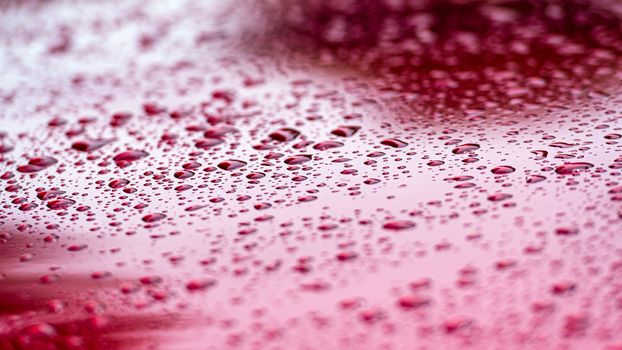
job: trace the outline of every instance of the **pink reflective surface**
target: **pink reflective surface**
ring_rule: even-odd
[[[0,117],[0,349],[622,349],[622,183],[621,15],[621,2],[371,1],[279,1],[267,2],[123,1],[85,1],[11,2],[2,6]]]

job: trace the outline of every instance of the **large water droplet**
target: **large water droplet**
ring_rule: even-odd
[[[314,149],[322,151],[334,148],[341,147],[345,144],[335,141],[324,141],[318,143],[313,146]]]
[[[408,220],[396,220],[392,221],[389,221],[385,223],[384,222],[383,228],[388,230],[397,231],[409,229],[414,227],[417,225],[413,222]]]
[[[491,172],[496,175],[503,175],[513,173],[515,170],[515,168],[510,166],[504,165],[502,166],[498,166],[491,169]]]
[[[98,149],[112,142],[114,140],[106,139],[87,139],[89,140],[84,140],[75,142],[72,144],[72,148],[79,151],[86,152],[90,152]]]
[[[395,148],[402,148],[407,146],[409,144],[401,140],[393,138],[387,138],[389,139],[385,139],[380,142],[383,146],[384,145]]]
[[[217,166],[221,169],[229,171],[231,171],[244,167],[247,163],[243,161],[239,160],[231,159],[219,163]]]
[[[269,134],[269,137],[274,140],[280,142],[284,142],[291,141],[297,138],[300,134],[301,133],[297,130],[292,128],[281,128]]]
[[[120,167],[125,167],[129,165],[133,162],[143,158],[149,155],[147,152],[138,150],[130,150],[118,154],[113,157],[113,161]]]
[[[568,175],[577,173],[583,170],[586,170],[593,167],[593,164],[585,162],[573,162],[569,163],[566,163],[560,166],[558,166],[555,170],[555,172],[561,175]]]
[[[75,201],[67,198],[60,198],[51,200],[47,203],[47,207],[51,209],[52,210],[64,210],[73,205],[76,203]]]
[[[468,144],[463,144],[458,146],[452,150],[452,153],[457,154],[462,154],[471,152],[476,150],[480,148],[481,147],[477,144],[471,143],[466,143]]]

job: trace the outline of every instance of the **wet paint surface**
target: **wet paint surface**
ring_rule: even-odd
[[[4,74],[0,98],[0,348],[15,349],[341,349],[621,349],[622,189],[619,179],[622,162],[620,6],[615,2],[567,3],[563,6],[525,1],[498,3],[468,1],[423,3],[329,1],[254,3],[172,1],[26,2],[3,7],[0,58]]]

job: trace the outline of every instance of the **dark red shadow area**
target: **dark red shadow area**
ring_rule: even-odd
[[[126,281],[113,280],[105,275],[95,273],[90,277],[66,276],[53,271],[42,275],[30,275],[19,271],[19,265],[27,261],[30,256],[51,259],[56,263],[61,263],[62,254],[55,255],[47,249],[33,247],[20,257],[21,250],[31,240],[22,233],[10,234],[3,232],[0,247],[0,271],[4,271],[0,281],[0,350],[24,350],[53,349],[57,350],[92,349],[140,349],[153,344],[158,337],[145,336],[151,331],[169,329],[182,325],[175,315],[155,315],[145,314],[127,315],[123,310],[122,286],[130,284]],[[94,279],[105,278],[95,284]]]
[[[459,112],[471,109],[524,109],[525,105],[543,106],[569,104],[591,93],[607,94],[612,88],[611,76],[620,63],[622,48],[621,16],[613,10],[614,2],[580,1],[573,0],[560,2],[519,0],[515,1],[419,1],[406,2],[365,0],[355,1],[278,1],[271,6],[264,6],[268,34],[256,47],[279,47],[285,51],[302,52],[321,66],[345,66],[370,79],[379,90],[398,100],[405,101],[413,112],[424,112],[437,116],[443,112]]]

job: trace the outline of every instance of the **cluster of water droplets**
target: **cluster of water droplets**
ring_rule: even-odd
[[[180,2],[170,14],[147,11],[130,1],[127,21],[83,4],[68,16],[87,19],[58,29],[58,38],[50,43],[40,29],[32,29],[37,43],[50,48],[15,66],[31,78],[41,73],[32,62],[61,62],[66,74],[77,59],[116,57],[115,39],[126,44],[129,30],[135,50],[120,58],[124,65],[58,76],[50,72],[43,81],[3,88],[0,142],[0,300],[0,348],[58,348],[131,347],[132,339],[153,345],[159,331],[173,346],[195,347],[209,340],[211,348],[348,348],[363,349],[493,345],[509,349],[601,346],[620,347],[620,288],[615,282],[621,271],[619,230],[622,220],[620,173],[622,167],[619,39],[610,15],[574,4],[571,13],[532,2],[491,6],[462,1],[449,7],[402,5],[382,1],[340,2],[277,2],[283,19],[274,26],[292,30],[275,36],[272,30],[250,40],[234,31],[197,26],[212,15],[206,6]],[[28,34],[8,46],[16,50],[30,47]],[[111,46],[93,47],[104,35],[99,28],[107,28]],[[145,16],[150,20],[135,33],[129,24]],[[581,28],[580,35],[570,36],[571,28]],[[463,12],[483,21],[471,23]],[[308,16],[296,18],[301,6]],[[258,52],[257,45],[274,51]]]

